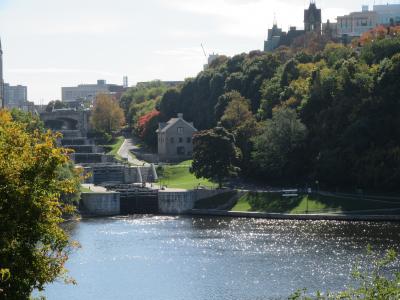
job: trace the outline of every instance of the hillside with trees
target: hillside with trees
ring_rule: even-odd
[[[318,180],[322,187],[348,189],[360,188],[371,190],[397,190],[400,177],[400,92],[397,87],[400,83],[400,39],[391,34],[393,30],[384,35],[372,32],[362,37],[357,47],[328,43],[322,51],[312,51],[281,48],[272,53],[255,51],[230,58],[221,56],[195,78],[189,78],[179,87],[162,91],[152,100],[134,100],[129,103],[130,120],[141,124],[141,137],[156,145],[156,138],[153,132],[158,121],[166,121],[180,112],[200,130],[209,130],[215,127],[224,127],[235,139],[235,145],[240,151],[240,159],[236,159],[236,167],[240,168],[240,177],[252,177],[271,184],[308,184]],[[145,120],[134,119],[136,105],[148,102],[149,108]]]

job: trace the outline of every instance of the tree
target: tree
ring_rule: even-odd
[[[239,157],[239,152],[234,143],[234,136],[224,129],[225,128],[217,127],[213,129],[199,132],[194,135],[193,142],[194,149],[193,150],[193,163],[190,172],[195,174],[196,178],[206,178],[214,181],[218,183],[221,188],[224,180],[228,177],[236,175],[239,169],[235,165]]]
[[[120,107],[116,99],[109,95],[103,94],[98,94],[96,98],[90,121],[93,127],[96,131],[105,133],[110,134],[114,131],[119,130],[125,123],[124,112]]]
[[[284,178],[288,180],[297,176],[298,171],[296,167],[304,163],[300,156],[296,158],[297,150],[300,154],[305,140],[307,131],[305,125],[299,120],[295,111],[287,108],[275,110],[272,119],[266,121],[264,128],[262,130],[262,134],[254,139],[255,147],[253,154],[254,163],[259,164],[260,168],[267,177],[271,179],[280,179]]]
[[[167,85],[159,80],[155,80],[148,82],[144,83],[140,83],[134,87],[129,88],[122,96],[120,102],[121,107],[125,113],[125,117],[127,122],[130,127],[134,127],[139,119],[139,118],[155,109],[159,103],[163,95],[168,89]]]
[[[56,146],[56,141],[58,137],[50,132],[44,133],[37,131],[31,133],[26,130],[26,125],[14,122],[9,112],[2,110],[0,114],[0,274],[0,299],[29,299],[31,292],[35,289],[42,291],[46,285],[61,277],[67,280],[64,265],[68,257],[68,251],[72,245],[69,241],[66,232],[59,226],[62,221],[62,214],[73,211],[71,206],[63,204],[60,200],[60,195],[76,192],[76,184],[80,179],[78,175],[59,180],[58,169],[69,161],[67,150]]]
[[[140,118],[137,125],[136,126],[136,134],[149,146],[153,148],[156,148],[157,144],[157,135],[156,131],[158,127],[159,121],[160,112],[156,110],[154,110],[149,113],[145,115]]]
[[[25,112],[19,109],[15,108],[11,110],[11,114],[12,118],[14,121],[25,125],[27,127],[25,127],[28,132],[32,133],[36,130],[41,131],[39,132],[44,132],[44,125],[43,121],[39,118],[40,117],[29,112]]]
[[[45,111],[47,112],[51,112],[55,109],[61,109],[69,107],[63,102],[59,100],[51,101],[50,101],[46,107]]]
[[[221,118],[221,124],[225,129],[231,130],[237,128],[243,124],[247,121],[253,118],[252,114],[250,110],[250,106],[248,101],[237,93],[234,98],[230,101],[225,110],[224,114]]]

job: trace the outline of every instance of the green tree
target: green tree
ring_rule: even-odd
[[[91,124],[95,130],[99,132],[110,134],[114,131],[121,129],[125,122],[124,114],[118,103],[116,99],[109,95],[105,94],[98,94],[96,98],[90,120]]]
[[[240,93],[234,91],[225,94],[221,96],[218,102],[216,109],[218,111],[223,109],[223,114],[220,120],[222,126],[229,130],[231,130],[239,126],[247,120],[252,117],[249,101],[240,95]]]
[[[51,133],[28,132],[25,125],[13,122],[10,114],[3,110],[0,114],[0,274],[0,299],[29,299],[31,292],[35,289],[40,291],[44,289],[45,285],[52,282],[61,276],[67,281],[64,265],[68,257],[68,251],[72,245],[69,241],[67,235],[59,225],[63,222],[62,215],[71,212],[73,208],[60,202],[60,195],[76,192],[76,183],[81,180],[77,175],[64,180],[58,178],[58,169],[69,162],[68,151],[55,145],[57,137]]]
[[[210,130],[199,132],[194,136],[193,141],[194,148],[193,153],[193,163],[190,172],[195,174],[196,178],[206,178],[218,183],[221,188],[224,180],[229,177],[237,174],[238,169],[235,165],[239,157],[239,152],[235,145],[233,135],[226,131],[224,128],[218,127]]]
[[[47,112],[51,112],[55,109],[61,109],[69,107],[63,102],[59,100],[51,101],[50,101],[46,107],[45,111]]]
[[[244,98],[238,93],[236,93],[227,106],[222,117],[221,118],[220,122],[223,127],[231,131],[239,127],[247,121],[253,118],[250,108],[249,101]]]
[[[261,129],[262,133],[254,139],[254,148],[253,157],[254,163],[259,164],[261,170],[268,178],[275,179],[281,179],[286,178],[286,180],[295,178],[298,174],[298,165],[305,163],[295,156],[302,152],[307,132],[305,125],[301,123],[294,110],[284,108],[274,111],[272,119],[266,121],[264,128]]]
[[[11,110],[11,114],[12,118],[14,121],[25,125],[27,130],[32,133],[36,130],[41,131],[39,132],[44,132],[44,124],[39,117],[39,116],[29,112],[25,112],[19,109],[15,108]]]

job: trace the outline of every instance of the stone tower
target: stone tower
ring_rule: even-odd
[[[0,95],[1,107],[3,108],[5,107],[4,98],[4,88],[3,71],[3,54],[1,42],[1,38],[0,41]]]
[[[314,32],[321,33],[322,24],[321,9],[317,9],[316,5],[314,0],[311,0],[309,7],[309,8],[304,10],[304,28],[306,32]]]

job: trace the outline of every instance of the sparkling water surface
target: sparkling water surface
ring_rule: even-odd
[[[181,299],[202,300],[210,299],[229,300],[286,299],[291,293],[300,288],[308,288],[311,292],[318,289],[327,290],[341,290],[350,280],[349,275],[354,263],[365,255],[367,246],[370,245],[380,253],[392,247],[399,250],[400,232],[400,223],[343,222],[327,221],[298,221],[228,218],[144,216],[130,216],[113,218],[91,219],[67,224],[73,239],[81,243],[81,248],[73,251],[67,264],[71,276],[79,283],[75,286],[55,283],[48,286],[44,294],[49,300],[68,299],[144,299],[177,300]]]

